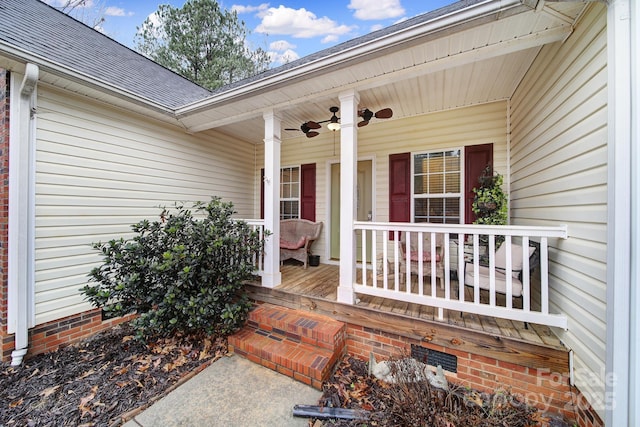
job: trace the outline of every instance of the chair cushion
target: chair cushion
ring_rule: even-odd
[[[478,269],[479,285],[480,289],[490,290],[489,280],[490,276],[490,271],[488,267],[479,266]],[[507,276],[501,272],[496,270],[495,275],[495,291],[499,293],[506,294],[507,282]],[[465,264],[465,272],[464,283],[468,286],[474,286],[474,268],[473,264]],[[522,296],[523,286],[522,282],[515,277],[513,277],[511,282],[512,290],[512,297],[518,297]]]
[[[419,255],[421,254],[417,251],[411,251],[410,254],[410,260],[416,262],[420,260],[421,257],[423,262],[431,262],[431,252],[425,251],[422,252],[422,256]],[[436,263],[441,261],[440,256],[437,252],[435,255],[435,259]]]
[[[280,238],[280,248],[286,249],[290,249],[292,250],[301,248],[305,245],[306,241],[306,236],[301,236],[299,240],[296,242],[291,242],[286,240],[282,238]]]
[[[523,261],[522,257],[523,253],[523,246],[515,244],[511,244],[512,276],[517,277],[519,273],[523,268]],[[497,268],[506,269],[506,243],[503,243],[498,249],[495,253],[495,264]],[[529,247],[529,252],[528,256],[530,257],[536,249],[533,247]]]

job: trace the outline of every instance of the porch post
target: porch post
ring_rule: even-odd
[[[340,201],[341,205],[340,216],[340,271],[339,286],[337,290],[337,301],[342,303],[353,304],[355,299],[353,289],[356,272],[356,244],[353,224],[356,216],[357,150],[357,111],[359,100],[359,95],[354,89],[339,94],[341,115],[340,156],[341,165],[340,170]]]
[[[264,155],[264,225],[265,230],[271,231],[271,235],[266,238],[265,247],[264,269],[262,277],[262,286],[272,288],[281,283],[281,274],[279,268],[279,245],[280,231],[279,227],[280,207],[279,203],[280,189],[280,165],[281,143],[281,118],[271,110],[262,114],[265,122]]]

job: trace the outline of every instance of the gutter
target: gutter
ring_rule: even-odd
[[[398,45],[409,43],[419,38],[459,25],[471,22],[477,19],[504,12],[509,9],[521,7],[529,8],[520,0],[488,0],[466,8],[455,10],[445,14],[372,40],[368,42],[345,49],[318,59],[264,78],[257,81],[251,81],[203,100],[197,101],[179,108],[175,112],[178,118],[219,106],[244,98],[257,95],[276,88],[293,80],[307,79],[327,69],[334,69],[359,58],[370,56]]]
[[[27,62],[23,79],[16,94],[11,93],[11,110],[9,164],[9,218],[8,301],[8,331],[14,333],[15,346],[12,355],[11,366],[19,366],[28,350],[28,330],[33,321],[32,299],[34,282],[35,208],[35,119],[33,112],[35,107],[36,87],[39,76],[39,66]],[[12,76],[12,89],[17,86],[17,79]]]

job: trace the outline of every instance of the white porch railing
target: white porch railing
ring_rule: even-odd
[[[265,236],[264,235],[264,219],[243,219],[240,221],[245,221],[249,225],[253,231],[258,230],[260,239],[263,240]],[[254,265],[257,271],[257,274],[261,276],[264,271],[264,256],[254,255],[253,260]]]
[[[567,328],[567,317],[562,314],[549,313],[548,238],[567,238],[567,227],[495,226],[354,222],[354,230],[360,232],[359,252],[358,257],[362,261],[356,281],[353,286],[353,292],[436,307],[441,320],[445,309]],[[529,251],[522,250],[522,269],[521,282],[514,274],[513,264],[519,261],[512,259],[511,251],[512,243],[527,248],[534,241],[538,252],[540,279],[539,288],[532,286],[529,270]],[[506,247],[506,269],[496,269],[496,236],[503,236]],[[424,257],[411,255],[410,236],[417,237],[418,253],[436,254],[436,241],[442,242],[442,258],[438,260],[436,256]],[[513,286],[516,281],[522,286],[522,308],[516,308],[513,303]],[[483,272],[488,274],[488,289],[483,291],[488,298],[481,298],[480,271],[482,266]],[[469,272],[473,269],[473,283],[465,283],[465,264]],[[499,293],[496,289],[496,276],[503,278],[504,286]],[[429,237],[431,248],[422,248],[424,236]],[[465,286],[472,290],[473,298],[465,297]],[[451,271],[458,272],[458,282],[451,279]],[[480,245],[480,236],[486,236],[487,245]],[[504,294],[504,301],[498,304],[497,294]],[[400,232],[407,233],[404,244],[400,238]],[[481,261],[481,248],[487,249]],[[401,244],[407,245],[402,251]],[[438,290],[438,278],[441,282]]]

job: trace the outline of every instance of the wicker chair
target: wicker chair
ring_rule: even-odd
[[[308,258],[313,242],[319,238],[322,228],[323,222],[314,222],[302,219],[288,219],[280,221],[280,262],[290,259],[301,261],[306,269],[308,265]]]

